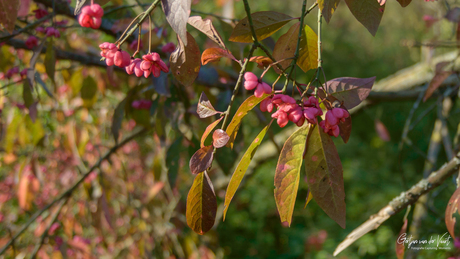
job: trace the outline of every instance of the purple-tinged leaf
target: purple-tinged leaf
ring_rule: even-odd
[[[274,194],[277,207],[282,223],[287,222],[288,226],[290,226],[294,209],[300,178],[300,171],[302,164],[303,155],[306,145],[307,135],[310,128],[308,125],[300,128],[289,137],[285,143],[281,151],[276,169],[274,183],[275,187]]]
[[[221,37],[213,25],[211,20],[209,19],[204,19],[204,20],[199,16],[193,16],[188,18],[188,23],[206,35],[210,39],[219,45],[222,49],[226,49],[226,47]]]
[[[285,14],[272,11],[263,11],[261,12],[256,12],[251,14],[252,19],[258,42],[270,36],[280,29],[291,20],[296,19]],[[249,43],[253,42],[252,33],[249,24],[248,18],[246,16],[236,25],[229,39],[231,42]]]
[[[350,137],[352,128],[352,122],[351,115],[344,119],[346,120],[344,122],[340,122],[338,125],[340,130],[339,134],[344,142],[345,143],[347,143]],[[345,109],[347,108],[343,107],[341,107]]]
[[[216,111],[209,100],[204,92],[202,92],[197,107],[197,114],[198,114],[200,118],[206,118],[214,115],[221,112]]]
[[[375,36],[379,26],[385,9],[385,5],[381,6],[378,1],[374,0],[345,0],[346,3],[354,16],[360,23],[364,25],[373,36]]]
[[[32,122],[35,123],[36,119],[38,115],[37,104],[38,106],[38,101],[36,101],[28,107],[29,112],[29,116]]]
[[[264,94],[264,95],[258,98],[253,95],[246,99],[241,105],[238,109],[228,126],[226,130],[227,133],[230,137],[229,141],[227,144],[228,147],[233,148],[233,144],[237,135],[242,120],[247,113],[268,96],[270,95],[268,94]]]
[[[405,249],[404,242],[401,242],[400,237],[404,234],[405,234],[407,230],[407,226],[408,222],[407,218],[406,218],[400,231],[400,232],[396,241],[395,247],[397,259],[404,259],[404,255]]]
[[[306,153],[304,159],[307,178],[307,183],[315,201],[321,207],[325,213],[335,221],[343,228],[345,228],[346,216],[346,211],[345,196],[342,165],[336,148],[330,136],[325,133],[319,126],[315,126],[308,140]]]
[[[228,135],[225,131],[221,129],[216,129],[218,130],[215,130],[212,137],[213,137],[213,146],[216,148],[220,148],[226,145],[230,137]]]
[[[456,220],[453,216],[457,211],[457,215],[460,211],[460,188],[458,188],[453,194],[450,199],[447,206],[445,214],[445,223],[448,230],[451,236],[455,239],[455,226]]]
[[[204,146],[204,143],[207,137],[210,133],[219,123],[224,117],[222,117],[220,118],[209,125],[207,127],[205,131],[202,136],[201,141],[201,148],[205,147]]]
[[[214,149],[212,145],[208,146],[206,146],[202,148],[201,148],[197,151],[195,153],[191,158],[189,164],[190,169],[192,173],[193,174],[197,174],[206,170],[211,166],[213,159],[213,149]]]
[[[445,67],[450,66],[448,65],[452,63],[450,62],[441,62],[436,65],[435,74],[430,83],[425,93],[425,95],[423,99],[424,102],[431,97],[435,90],[439,88],[442,84],[452,73],[452,71],[445,70]]]
[[[325,19],[327,23],[329,23],[332,16],[339,4],[341,0],[318,0],[318,4],[323,16]]]
[[[234,172],[228,185],[225,197],[223,216],[223,220],[225,220],[226,215],[229,205],[237,190],[258,148],[259,147],[273,120],[266,126],[256,137],[246,151],[237,166]]]
[[[165,14],[167,20],[171,27],[177,34],[184,44],[187,47],[189,38],[187,35],[186,27],[188,19],[190,15],[191,5],[191,0],[161,0],[163,10]]]
[[[195,232],[202,235],[209,231],[213,227],[215,220],[217,209],[217,203],[215,193],[211,182],[206,172],[206,171],[198,173],[196,177],[190,190],[187,197],[186,216],[188,226]]]
[[[190,86],[194,82],[198,75],[201,66],[200,57],[200,52],[199,48],[194,39],[188,32],[186,34],[188,41],[187,47],[182,40],[178,37],[178,45],[175,51],[170,55],[171,70],[173,75],[179,82],[185,86]]]
[[[370,92],[375,81],[375,77],[360,79],[362,78],[343,77],[339,78],[333,79],[327,82],[327,92],[337,99],[341,102],[343,102],[343,106],[348,110],[352,109],[366,99]]]

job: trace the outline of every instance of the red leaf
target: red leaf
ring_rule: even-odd
[[[237,61],[235,57],[232,54],[225,50],[220,48],[207,48],[202,54],[201,59],[202,65],[205,65],[210,62],[218,61],[221,59],[219,58],[225,57],[229,58],[235,61]]]
[[[439,88],[442,84],[452,73],[451,71],[444,71],[443,69],[450,64],[452,63],[450,62],[441,62],[436,65],[435,74],[428,87],[425,93],[424,99],[423,100],[424,102],[429,98],[431,97],[435,90]]]
[[[342,102],[346,109],[350,110],[359,104],[366,99],[370,92],[375,81],[375,77],[362,79],[358,78],[346,77],[339,78],[333,79],[327,82],[327,92],[337,99]]]
[[[211,144],[210,146],[206,146],[202,148],[195,152],[195,154],[191,157],[189,165],[192,174],[199,174],[197,173],[203,172],[211,166],[213,159],[213,147]]]
[[[401,241],[400,238],[403,234],[407,234],[406,233],[408,221],[406,218],[404,221],[404,223],[401,229],[397,240],[396,241],[395,250],[396,248],[396,254],[398,259],[403,259],[405,250],[404,242]]]
[[[204,19],[204,20],[199,16],[193,16],[188,18],[188,23],[206,35],[210,39],[219,45],[221,48],[226,49],[226,47],[221,37],[213,25],[211,20],[209,19]]]
[[[206,172],[206,171],[200,173],[196,176],[192,186],[189,192],[187,197],[186,216],[188,226],[195,232],[202,235],[209,231],[213,227],[215,220],[217,209],[217,203],[215,193],[211,182]]]
[[[386,127],[380,120],[376,119],[375,122],[375,129],[378,135],[383,141],[387,142],[391,140],[390,134],[389,133]]]
[[[171,26],[171,27],[178,35],[181,40],[187,47],[189,38],[187,35],[186,27],[188,19],[190,14],[191,4],[191,0],[162,0],[162,7],[166,17],[166,19]]]
[[[216,111],[214,107],[212,105],[204,92],[202,92],[197,107],[197,114],[198,114],[200,118],[206,118],[221,112]]]
[[[364,25],[373,36],[375,36],[382,18],[385,9],[385,5],[381,6],[378,1],[372,0],[345,0],[346,3],[354,16],[360,23]]]
[[[201,141],[201,148],[204,147],[204,143],[206,139],[209,134],[218,124],[223,118],[222,116],[221,118],[220,118],[209,125],[208,126],[202,136]]]
[[[226,145],[229,139],[230,138],[226,132],[221,129],[218,129],[214,131],[213,136],[213,146],[216,148],[220,148]]]
[[[323,16],[325,19],[327,23],[329,23],[332,16],[338,6],[340,2],[340,0],[318,0],[318,4]]]
[[[456,221],[456,220],[453,216],[455,212],[459,213],[460,203],[460,188],[454,192],[449,201],[446,209],[445,216],[445,220],[446,226],[451,236],[455,239],[455,233],[454,229]]]
[[[188,45],[186,46],[182,40],[178,37],[178,46],[176,50],[172,53],[170,57],[171,69],[173,76],[181,83],[185,86],[189,86],[193,84],[198,75],[201,66],[200,57],[200,52],[199,48],[194,39],[189,33],[187,33]]]
[[[346,211],[345,196],[342,165],[336,148],[330,136],[324,133],[320,126],[315,126],[311,134],[308,139],[307,150],[304,159],[308,185],[313,197],[318,205],[322,208],[325,213],[335,221],[343,228],[345,228],[346,218]]]

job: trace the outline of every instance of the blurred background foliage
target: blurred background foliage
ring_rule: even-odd
[[[47,239],[38,256],[45,258],[77,257],[118,258],[332,258],[332,252],[347,234],[387,204],[390,200],[422,178],[425,159],[409,146],[398,150],[404,124],[414,101],[383,102],[368,106],[353,115],[353,130],[348,144],[335,140],[344,168],[347,210],[347,229],[342,229],[325,214],[313,201],[304,209],[307,188],[305,182],[301,183],[291,228],[285,228],[280,222],[273,196],[273,181],[277,156],[263,161],[245,177],[229,209],[226,220],[222,222],[222,206],[227,183],[235,162],[269,119],[254,112],[246,116],[234,151],[221,148],[210,175],[215,185],[219,208],[215,228],[202,237],[196,234],[185,224],[185,207],[187,194],[193,180],[188,167],[189,158],[197,149],[198,140],[212,119],[201,120],[193,114],[200,94],[204,90],[217,110],[224,110],[231,95],[232,81],[238,70],[227,60],[203,66],[196,84],[186,89],[169,77],[161,84],[100,68],[69,61],[57,61],[56,89],[46,77],[43,54],[35,67],[57,99],[51,99],[41,88],[37,121],[33,122],[22,106],[22,84],[13,84],[2,90],[2,145],[0,175],[0,245],[4,244],[32,214],[70,186],[114,144],[110,129],[115,108],[126,97],[125,119],[120,130],[122,137],[128,136],[136,127],[154,122],[153,130],[123,147],[88,178],[63,208],[56,230]],[[355,19],[342,1],[329,24],[323,24],[323,62],[327,78],[344,77],[375,77],[379,80],[429,57],[420,48],[405,46],[412,41],[449,40],[455,37],[456,26],[444,19],[429,29],[424,25],[423,14],[441,18],[446,12],[444,1],[432,2],[414,1],[404,9],[395,1],[387,1],[385,13],[376,36],[372,37]],[[340,254],[338,258],[395,258],[395,242],[403,222],[402,211]],[[113,42],[114,38],[101,32],[79,27],[75,20],[70,20],[61,38],[55,41],[55,46],[64,50],[99,56],[98,44],[105,41]],[[419,233],[422,239],[447,232],[443,219],[447,201],[455,189],[455,182],[453,178],[430,194],[429,209]],[[30,253],[50,218],[46,212],[8,251],[6,258]],[[223,16],[225,6],[233,5],[236,19],[245,17],[242,1],[193,0],[192,9]],[[412,141],[421,151],[426,152],[436,116],[434,108],[416,126],[409,135]],[[26,67],[33,52],[13,49],[9,44],[1,46],[0,70],[4,72],[14,66]],[[252,11],[274,10],[298,17],[301,1],[287,0],[283,1],[250,1]],[[176,40],[160,10],[155,10],[154,21],[158,28],[166,28],[166,36],[159,32],[153,42],[155,48]],[[105,16],[123,29],[135,14],[129,7]],[[451,250],[421,250],[418,258],[445,258],[458,252],[451,242]],[[447,123],[453,137],[460,119],[460,105],[455,102]],[[130,102],[137,99],[154,100],[150,111],[130,109]],[[388,130],[391,140],[386,143],[375,131],[375,119],[381,120]],[[211,45],[204,35],[189,27],[202,51]],[[226,39],[230,33],[229,25],[213,17],[213,22]],[[248,49],[243,44],[226,43],[237,58]],[[106,12],[115,6],[131,4],[136,1],[113,0],[104,6]],[[317,31],[316,10],[307,16],[307,24]],[[437,101],[433,97],[417,110],[415,118]],[[95,84],[98,90],[88,97],[81,86]],[[297,80],[307,82],[313,72],[303,74],[297,69]],[[439,168],[447,159],[442,150],[434,168]],[[288,25],[272,36],[275,40],[288,30]],[[433,50],[436,56],[453,50],[438,48]],[[270,71],[265,80],[272,83],[277,75]],[[248,94],[243,90],[236,102],[241,103]],[[211,86],[228,84],[228,88],[219,89]],[[260,74],[261,70],[252,64],[250,69]],[[276,125],[273,129],[275,135],[283,131]],[[449,1],[451,9],[458,1]],[[69,19],[57,15],[57,20]]]

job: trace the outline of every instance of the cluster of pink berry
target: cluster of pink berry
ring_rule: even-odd
[[[81,13],[78,19],[79,24],[83,27],[91,28],[94,29],[98,29],[100,26],[102,21],[102,17],[104,13],[104,12],[101,6],[97,4],[92,4],[82,8]]]
[[[35,29],[37,30],[35,31],[46,34],[47,37],[52,37],[59,38],[61,36],[59,30],[53,27],[45,27],[47,28],[41,27],[39,27]]]
[[[152,104],[152,101],[144,99],[140,99],[142,100],[137,100],[133,101],[131,105],[134,109],[141,110],[149,110]]]
[[[261,97],[265,92],[265,94],[269,94],[272,92],[272,88],[266,83],[261,81],[256,75],[251,72],[246,72],[244,76],[245,80],[245,81],[244,85],[245,89],[250,90],[257,89],[254,91],[254,95],[258,98]]]
[[[333,108],[326,113],[325,120],[321,121],[319,124],[324,131],[325,132],[332,136],[336,137],[340,134],[340,130],[338,124],[341,122],[345,122],[346,117],[349,117],[349,113],[344,109],[340,108]]]
[[[17,74],[19,74],[23,79],[27,74],[27,68],[22,69],[24,70],[19,71],[19,67],[15,66],[17,67],[10,68],[6,73],[7,74],[0,73],[0,79],[10,79]]]

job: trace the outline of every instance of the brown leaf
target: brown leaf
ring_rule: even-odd
[[[281,13],[270,11],[264,11],[260,12],[256,12],[251,14],[253,24],[258,42],[268,37],[273,34],[280,29],[286,24],[290,21],[294,19],[288,15]],[[249,43],[253,42],[251,29],[250,28],[249,22],[247,17],[244,17],[235,27],[229,39],[229,40],[234,42]]]
[[[332,16],[338,6],[340,2],[340,0],[318,0],[318,4],[323,16],[325,19],[327,23],[329,23]]]
[[[253,56],[255,57],[251,57],[249,61],[252,62],[256,62],[258,64],[258,68],[263,69],[273,63],[272,59],[268,57],[262,56]]]
[[[213,147],[211,144],[210,146],[206,146],[202,148],[201,148],[197,151],[195,153],[191,158],[189,164],[190,169],[192,173],[193,174],[197,174],[206,170],[211,166],[213,159]]]
[[[210,62],[218,61],[221,59],[219,58],[225,57],[229,58],[235,61],[237,61],[235,57],[229,52],[223,49],[219,48],[208,48],[202,53],[201,60],[202,65],[205,65]]]
[[[226,145],[230,137],[228,135],[225,131],[221,129],[218,129],[214,131],[213,136],[213,146],[216,148],[220,148]]]
[[[456,221],[456,220],[453,216],[455,212],[459,213],[460,203],[460,188],[458,188],[453,194],[450,199],[447,206],[445,214],[445,220],[446,226],[451,236],[455,239],[455,233],[454,229]]]
[[[362,78],[343,77],[334,79],[327,82],[327,92],[340,101],[349,110],[353,108],[359,104],[366,99],[370,92],[372,88],[375,81],[375,77],[360,79]]]
[[[190,86],[194,82],[198,75],[201,66],[200,57],[200,52],[199,48],[194,39],[189,33],[187,33],[188,45],[186,46],[182,40],[178,37],[178,46],[176,50],[172,53],[170,57],[171,69],[173,76],[181,83],[185,86]]]
[[[215,220],[217,209],[217,203],[215,193],[210,179],[206,172],[206,171],[198,173],[196,177],[190,190],[187,197],[186,216],[188,226],[195,232],[202,235],[209,231],[213,227]]]
[[[191,0],[161,0],[163,10],[165,14],[167,20],[171,27],[177,34],[183,43],[184,47],[188,45],[189,36],[187,36],[186,26],[190,14],[191,6]]]
[[[352,124],[351,115],[349,115],[346,119],[345,117],[345,121],[338,124],[340,132],[339,133],[344,143],[347,143],[350,137],[352,128]],[[342,108],[346,110],[345,106],[344,108],[343,106]],[[350,114],[348,111],[348,110],[346,111]]]
[[[201,141],[201,148],[204,147],[204,143],[206,139],[209,134],[218,124],[224,117],[222,117],[220,118],[209,125],[207,127],[205,131],[202,136]]]
[[[346,3],[354,16],[360,23],[364,25],[373,36],[375,36],[382,18],[385,9],[385,5],[381,6],[378,1],[372,0],[345,0]]]
[[[14,28],[19,8],[20,2],[19,0],[0,0],[0,22],[3,26],[10,34],[13,33]]]
[[[202,92],[197,107],[197,114],[198,114],[200,118],[206,118],[221,112],[216,111],[209,100],[204,92]]]
[[[209,19],[204,19],[204,20],[199,16],[193,16],[188,18],[188,23],[203,33],[209,38],[220,46],[221,48],[226,49],[226,47],[221,37],[213,25],[211,20]]]
[[[386,127],[380,120],[376,119],[375,122],[375,129],[378,135],[383,141],[387,142],[391,140],[390,134],[389,133]]]
[[[408,6],[411,2],[413,0],[397,0],[400,4],[403,8],[404,7]]]
[[[431,97],[435,90],[439,88],[442,84],[452,73],[453,72],[449,71],[442,70],[447,66],[452,63],[450,62],[441,62],[436,65],[435,74],[428,87],[425,93],[424,99],[423,100],[424,102]]]
[[[408,222],[407,217],[404,221],[404,223],[401,229],[397,240],[396,241],[395,250],[396,248],[396,254],[398,259],[403,259],[404,257],[405,248],[404,243],[400,239],[402,235],[406,234],[407,226]]]
[[[19,205],[21,209],[25,210],[29,210],[31,207],[32,203],[35,198],[35,193],[39,191],[40,185],[40,183],[36,177],[32,174],[28,172],[23,172],[23,173],[18,186],[18,193],[17,191]]]

